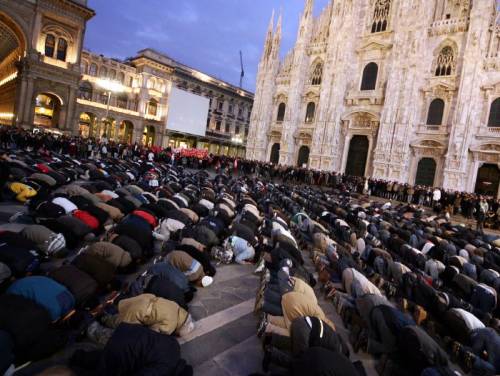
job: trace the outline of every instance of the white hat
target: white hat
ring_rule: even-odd
[[[190,333],[195,329],[195,325],[190,314],[189,313],[186,319],[186,320],[179,330],[178,333],[179,336],[185,336]]]
[[[209,276],[204,276],[201,281],[201,283],[203,287],[207,287],[211,285],[213,281],[213,278]]]

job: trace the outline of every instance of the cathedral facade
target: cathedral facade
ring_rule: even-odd
[[[500,29],[495,0],[332,0],[317,18],[313,14],[313,0],[307,0],[301,17],[295,46],[281,60],[280,55],[281,31],[281,15],[275,29],[273,16],[270,23],[258,72],[256,93],[247,146],[247,158],[288,165],[305,166],[315,169],[336,171],[348,174],[482,193],[498,196],[500,175]]]

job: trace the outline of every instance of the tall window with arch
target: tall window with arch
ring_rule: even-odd
[[[390,11],[391,0],[377,0],[375,4],[372,23],[371,32],[374,33],[382,32],[387,30],[388,23]]]
[[[117,78],[117,79],[121,84],[125,84],[125,74],[123,72],[119,72]]]
[[[456,63],[455,55],[453,49],[449,46],[447,46],[442,49],[437,58],[436,65],[435,76],[449,76],[454,74]]]
[[[89,71],[90,72],[88,72],[90,76],[95,76],[93,77],[97,76],[97,65],[96,63],[92,63],[90,66]]]
[[[378,66],[376,63],[372,62],[368,64],[364,68],[363,72],[361,86],[361,91],[364,91],[375,90],[377,81],[378,73]]]
[[[434,126],[438,126],[442,125],[444,112],[445,103],[442,99],[436,98],[430,104],[428,112],[427,120],[426,124],[429,125]]]
[[[315,117],[316,104],[314,102],[310,102],[307,104],[305,122],[307,123],[311,123],[314,121]]]
[[[66,58],[68,45],[67,41],[63,38],[59,38],[58,41],[57,48],[57,52],[56,56],[57,60],[64,61],[66,61]]]
[[[276,120],[279,122],[283,122],[284,120],[286,109],[286,104],[282,102],[283,103],[280,103],[278,107],[277,118]]]
[[[93,90],[92,85],[87,81],[82,81],[79,87],[78,96],[81,99],[88,100],[92,100],[92,96]]]
[[[45,56],[52,57],[54,56],[56,40],[55,36],[52,34],[47,34],[45,40]]]
[[[490,112],[488,122],[488,127],[500,127],[500,98],[496,98],[492,103],[490,107]]]
[[[81,65],[81,73],[83,74],[87,74],[88,72],[88,62],[84,60],[82,60]]]
[[[320,85],[321,85],[322,80],[323,68],[323,63],[320,61],[314,64],[311,72],[310,79],[310,84],[315,86]]]
[[[103,78],[107,78],[107,68],[103,66],[100,69],[100,77]]]
[[[153,116],[157,116],[158,108],[158,103],[155,99],[151,99],[148,103],[148,114]]]

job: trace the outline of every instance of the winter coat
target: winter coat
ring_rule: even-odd
[[[131,324],[140,324],[148,327],[152,330],[159,333],[170,335],[179,331],[187,319],[188,313],[176,303],[162,298],[157,297],[151,294],[143,294],[136,297],[120,301],[118,305],[118,321]]]
[[[146,375],[179,376],[184,376],[192,375],[192,369],[180,356],[180,347],[176,339],[173,337],[157,333],[148,328],[138,325],[122,323],[116,329],[104,349],[98,363],[94,365],[87,361],[84,361],[85,368],[94,370],[98,376]]]
[[[186,276],[178,269],[169,263],[167,262],[160,262],[155,264],[149,269],[149,273],[159,276],[167,278],[171,282],[175,284],[178,287],[185,293],[189,292],[190,290],[189,282]]]
[[[73,296],[67,288],[50,278],[41,276],[31,276],[17,280],[8,288],[7,293],[23,296],[34,301],[47,309],[53,322],[62,317],[71,311],[75,304],[75,300]]]
[[[92,277],[98,284],[100,288],[104,288],[113,280],[116,269],[116,267],[112,264],[99,256],[88,253],[83,253],[78,256],[74,259],[72,264],[82,271],[86,273]]]
[[[7,293],[0,296],[0,330],[8,332],[14,343],[14,347],[17,364],[30,360],[36,360],[48,357],[54,353],[61,346],[66,342],[64,336],[52,329],[51,317],[47,309],[32,300],[20,295],[11,294]]]
[[[98,284],[90,275],[73,265],[69,264],[68,265],[64,265],[50,272],[49,277],[67,288],[71,292],[75,299],[75,304],[80,305],[85,303],[96,294],[98,288]]]
[[[50,255],[57,252],[62,249],[66,246],[65,237],[61,234],[57,234],[53,232],[45,226],[37,225],[29,225],[24,228],[21,233],[23,236],[35,243],[40,251],[47,255]]]
[[[132,261],[130,254],[117,245],[112,243],[106,242],[98,242],[90,245],[86,251],[86,253],[99,256],[116,267],[121,268],[128,266]]]

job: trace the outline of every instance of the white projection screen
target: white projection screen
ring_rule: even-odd
[[[167,130],[181,132],[199,136],[205,136],[209,105],[209,99],[204,97],[200,96],[172,87],[169,99],[169,104],[167,126]]]

